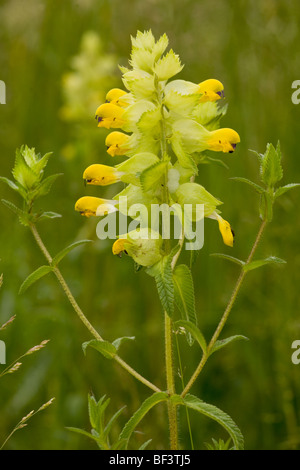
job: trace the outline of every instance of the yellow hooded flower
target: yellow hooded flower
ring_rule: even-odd
[[[100,105],[96,111],[96,115],[95,117],[98,121],[98,127],[103,127],[108,129],[111,128],[121,128],[125,122],[122,118],[123,112],[124,114],[124,109],[114,104],[110,103],[105,103]]]
[[[216,101],[224,97],[224,88],[223,84],[219,81],[215,79],[209,79],[202,82],[198,85],[199,87],[199,91],[202,95],[200,99],[200,102]]]
[[[128,98],[128,93],[125,91],[121,89],[117,88],[113,88],[107,93],[106,98],[106,103],[109,103],[114,104],[121,107],[126,107],[129,105]]]
[[[233,247],[235,234],[230,225],[229,222],[222,218],[217,212],[213,212],[212,214],[207,217],[218,221],[219,229],[223,239],[224,244],[228,246]]]
[[[113,132],[112,132],[106,137],[105,144],[107,147],[107,153],[113,157],[117,155],[125,155],[129,149],[125,147],[131,137],[121,132],[115,131]]]
[[[116,211],[117,210],[114,206],[116,205],[117,201],[109,200],[90,196],[86,196],[81,198],[76,202],[75,206],[75,210],[79,212],[83,216],[87,217],[96,216],[100,216],[108,214]]]
[[[123,173],[119,172],[113,167],[105,165],[99,164],[93,164],[86,169],[83,174],[83,178],[86,184],[96,185],[103,186],[109,185],[119,181]]]
[[[225,153],[233,153],[236,147],[236,144],[240,142],[240,137],[238,133],[232,129],[227,128],[223,128],[210,132],[210,135],[207,140],[208,149],[215,151],[221,151]]]
[[[219,228],[220,231],[225,245],[232,247],[233,247],[234,241],[234,236],[235,236],[234,232],[231,227],[230,224],[219,215],[217,215],[217,217]]]

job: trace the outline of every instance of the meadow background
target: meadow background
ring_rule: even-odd
[[[42,153],[53,152],[46,174],[63,173],[49,196],[38,201],[41,208],[61,213],[63,218],[40,222],[39,230],[52,255],[77,239],[90,238],[96,242],[76,250],[63,261],[61,269],[81,307],[95,327],[109,341],[121,336],[136,336],[136,341],[125,344],[120,356],[164,389],[163,318],[154,283],[145,273],[134,273],[132,259],[112,257],[110,241],[97,241],[95,232],[96,220],[84,220],[74,210],[75,200],[86,194],[109,197],[115,193],[115,188],[83,188],[82,171],[94,162],[112,163],[104,147],[105,130],[97,129],[93,113],[112,86],[122,86],[118,64],[126,65],[130,50],[130,35],[151,28],[157,38],[166,31],[171,46],[185,65],[179,77],[196,82],[215,77],[224,83],[229,110],[221,125],[237,129],[242,139],[234,155],[219,155],[229,167],[201,165],[198,180],[225,204],[221,210],[236,232],[236,241],[233,250],[224,246],[215,222],[208,220],[205,225],[205,244],[193,268],[199,324],[208,339],[220,318],[238,274],[238,267],[209,255],[215,252],[224,252],[245,260],[259,225],[257,196],[247,187],[228,178],[242,175],[258,182],[258,162],[249,149],[264,152],[267,143],[281,141],[285,183],[300,181],[299,144],[300,107],[291,103],[292,82],[300,78],[300,13],[298,0],[143,0],[0,0],[0,78],[7,84],[7,104],[0,107],[0,175],[10,177],[16,148],[25,143]],[[98,399],[105,394],[111,398],[108,416],[126,404],[119,426],[123,424],[149,394],[147,389],[113,363],[90,349],[85,358],[80,345],[91,337],[73,312],[55,278],[50,274],[20,297],[17,292],[24,278],[45,261],[28,231],[7,208],[0,205],[0,270],[5,276],[0,295],[0,325],[15,313],[17,319],[0,337],[6,342],[8,363],[44,339],[51,339],[46,348],[24,360],[21,369],[0,381],[0,443],[21,418],[55,395],[56,401],[52,406],[32,419],[28,427],[15,434],[6,447],[10,449],[94,449],[94,443],[65,429],[67,425],[88,429],[87,394],[92,391]],[[265,267],[248,275],[223,335],[244,334],[250,341],[236,343],[211,358],[192,390],[194,394],[226,411],[238,424],[245,436],[247,449],[300,449],[300,367],[291,363],[291,343],[300,336],[299,287],[300,283],[299,216],[300,193],[296,190],[281,198],[276,206],[274,220],[267,230],[256,256],[272,255],[284,258],[288,264],[280,269]],[[165,408],[157,406],[143,422],[135,439],[137,444],[153,437],[152,450],[167,447]],[[218,426],[204,418],[191,414],[195,447],[199,449],[212,438],[226,437]],[[186,381],[198,362],[200,353],[196,346],[190,349],[179,339]],[[1,183],[0,196],[19,204],[17,196]],[[190,445],[183,412],[181,443],[187,449]]]

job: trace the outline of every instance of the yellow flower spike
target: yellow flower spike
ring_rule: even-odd
[[[113,254],[118,256],[121,257],[122,253],[125,252],[126,254],[126,246],[131,243],[130,242],[128,239],[120,239],[122,238],[118,239],[114,242],[112,249]]]
[[[107,93],[106,98],[106,103],[109,103],[114,104],[121,107],[126,107],[130,104],[125,100],[121,98],[124,97],[129,94],[125,91],[121,89],[117,88],[113,88]]]
[[[93,164],[86,169],[83,174],[83,178],[86,184],[105,186],[112,184],[119,181],[123,173],[119,172],[113,167],[105,165],[99,164]]]
[[[109,200],[104,199],[95,197],[88,196],[84,196],[78,200],[75,205],[75,210],[79,212],[83,216],[88,217],[105,215],[116,211],[115,207],[114,207],[117,201]],[[101,205],[101,211],[97,210]]]
[[[198,85],[199,87],[199,91],[202,95],[200,99],[200,102],[216,101],[224,97],[224,88],[223,84],[219,81],[215,79],[209,79],[202,82]]]
[[[232,129],[227,128],[223,128],[210,132],[210,136],[208,138],[207,142],[209,150],[217,151],[221,151],[225,153],[233,153],[237,145],[240,141],[240,137],[238,133]]]
[[[98,127],[103,127],[108,129],[113,128],[121,128],[126,121],[121,118],[125,110],[117,105],[110,103],[105,103],[100,105],[96,111],[96,118],[98,122]]]
[[[112,132],[106,137],[105,144],[107,147],[107,153],[113,157],[117,155],[125,155],[129,149],[127,147],[126,149],[126,144],[129,140],[130,137],[122,132],[121,132],[116,131]]]
[[[231,227],[229,223],[220,216],[218,214],[217,218],[219,226],[219,229],[221,233],[224,243],[228,246],[233,247],[234,241],[234,232]]]

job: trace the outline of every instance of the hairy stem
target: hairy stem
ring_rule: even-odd
[[[164,312],[165,351],[165,363],[166,373],[167,391],[170,396],[175,394],[174,366],[173,363],[173,333],[172,320],[166,312]],[[171,450],[178,450],[178,432],[177,409],[176,405],[174,403],[168,402],[168,414],[170,438],[170,446]],[[161,109],[161,119],[160,123],[161,129],[161,137],[160,141],[161,147],[161,158],[164,162],[168,160],[167,148],[166,129],[164,113],[163,99],[161,90],[160,90],[158,81],[156,79],[156,85],[158,101]],[[163,183],[163,194],[162,198],[164,204],[169,204],[168,177],[168,168],[166,168]],[[170,241],[165,239],[165,249],[168,254],[170,251]]]
[[[96,340],[100,341],[104,341],[100,334],[95,329],[86,317],[76,301],[58,267],[54,267],[53,271],[62,287],[64,292],[72,306],[74,310],[77,314],[80,319]],[[138,380],[151,389],[156,392],[160,392],[161,390],[145,378],[142,376],[117,355],[115,355],[113,359]],[[30,227],[32,233],[39,247],[50,265],[52,262],[52,258],[48,251],[39,234],[34,224],[31,224]]]
[[[246,271],[242,268],[239,276],[236,283],[229,301],[221,319],[211,339],[206,352],[203,356],[198,366],[183,391],[181,395],[183,397],[188,393],[197,378],[202,370],[208,359],[212,349],[219,337],[227,321],[233,306],[235,302],[243,282],[246,275]],[[252,261],[254,254],[260,241],[265,228],[267,224],[267,220],[263,220],[250,253],[246,262],[246,265]]]

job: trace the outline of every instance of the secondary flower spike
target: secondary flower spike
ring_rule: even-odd
[[[98,127],[103,127],[108,129],[111,128],[121,128],[125,122],[122,118],[123,112],[124,114],[124,109],[114,104],[110,103],[105,103],[100,105],[96,111],[96,118],[98,122]]]
[[[224,88],[223,84],[219,81],[215,79],[209,79],[202,82],[197,86],[199,86],[199,90],[202,95],[200,101],[201,102],[215,101],[219,100],[224,97]]]
[[[106,137],[105,144],[107,148],[107,153],[113,157],[117,155],[125,155],[129,149],[126,145],[129,141],[130,138],[131,137],[121,132],[116,131],[112,132]]]
[[[105,165],[99,164],[93,164],[86,169],[83,174],[83,178],[86,184],[96,185],[103,186],[109,185],[119,181],[123,173],[119,172],[113,167]]]
[[[117,201],[109,200],[104,199],[95,197],[88,196],[84,196],[78,200],[75,205],[75,210],[79,212],[83,216],[87,217],[96,216],[100,216],[108,214],[116,211],[117,210],[114,206],[116,205]]]
[[[238,133],[232,129],[224,128],[210,132],[210,136],[207,141],[209,149],[215,151],[221,151],[225,153],[233,153],[237,145],[240,141],[240,137]]]

